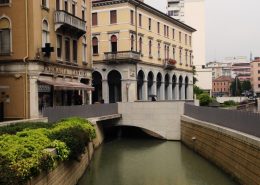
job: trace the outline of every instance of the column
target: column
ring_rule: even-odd
[[[142,88],[142,100],[144,101],[148,101],[148,82],[146,81],[144,81]]]
[[[161,83],[160,94],[160,100],[165,100],[165,82],[163,82]]]
[[[193,84],[189,84],[188,87],[188,98],[189,100],[193,100]]]
[[[39,116],[39,110],[38,93],[38,86],[37,79],[38,81],[38,76],[30,76],[29,79],[29,84],[30,92],[29,96],[30,100],[29,99],[30,103],[30,118],[38,118]]]
[[[108,82],[105,78],[103,81],[102,79],[102,97],[104,101],[104,103],[109,103],[109,89]]]
[[[172,93],[172,83],[169,83],[168,90],[168,100],[173,100]]]
[[[88,97],[89,101],[88,104],[91,105],[92,103],[92,91],[90,90],[88,91],[87,92]]]
[[[181,94],[181,100],[185,100],[185,83],[183,83],[182,86],[181,92],[182,96]]]
[[[176,83],[175,90],[175,100],[179,100],[179,85],[180,84]]]
[[[153,81],[152,90],[152,95],[157,95],[157,85],[156,81]]]

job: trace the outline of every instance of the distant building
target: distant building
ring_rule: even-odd
[[[238,78],[241,82],[244,81],[250,81],[251,75],[251,67],[249,62],[240,62],[238,63],[233,63],[232,68],[232,76],[233,78],[238,77]]]
[[[212,94],[214,97],[223,96],[230,96],[231,94],[230,87],[233,80],[231,77],[224,76],[220,76],[222,77],[219,77],[213,80],[212,93]]]
[[[260,57],[256,57],[255,60],[254,60],[250,63],[251,67],[251,83],[253,90],[256,96],[257,95],[259,98],[260,94]]]
[[[213,80],[222,76],[224,76],[231,77],[232,75],[232,63],[220,62],[218,62],[214,61],[216,62],[211,62],[206,65],[207,68],[211,68],[212,70],[212,78]]]

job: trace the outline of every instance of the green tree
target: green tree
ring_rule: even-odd
[[[204,93],[203,93],[199,95],[198,98],[200,102],[200,106],[207,106],[214,100],[208,95],[210,94]]]
[[[197,96],[203,93],[203,90],[198,87],[199,86],[194,85],[194,94]]]
[[[193,75],[193,84],[195,85],[198,80],[195,76],[196,74],[196,70],[194,65],[193,67],[193,71],[192,69]]]
[[[235,79],[231,84],[230,88],[232,96],[240,96],[242,91],[241,84],[240,80],[236,77]]]
[[[251,82],[247,80],[248,81],[244,81],[242,82],[242,86],[241,89],[242,87],[242,92],[251,90],[252,89]]]

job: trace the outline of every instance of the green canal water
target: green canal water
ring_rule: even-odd
[[[103,144],[96,152],[90,166],[89,167],[77,185],[235,185],[231,178],[215,166],[198,155],[179,142],[167,142],[151,139],[131,139],[119,139]]]

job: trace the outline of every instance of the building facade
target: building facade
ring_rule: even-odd
[[[222,96],[220,97],[225,96],[230,96],[231,94],[230,87],[233,80],[231,77],[224,76],[220,76],[222,77],[219,77],[213,80],[212,93],[213,96],[215,97]]]
[[[91,55],[90,21],[91,13],[91,5],[90,1],[82,0],[23,0],[6,0],[0,2],[0,61],[1,65],[0,72],[0,87],[3,87],[1,91],[7,97],[4,106],[4,117],[7,119],[17,119],[38,117],[44,107],[50,106],[77,105],[89,103],[91,99],[91,74],[92,70]]]
[[[255,57],[255,60],[254,60],[250,63],[251,67],[251,83],[253,90],[254,94],[258,97],[260,97],[260,57]]]
[[[93,102],[101,101],[113,103],[118,101],[131,102],[138,100],[146,101],[151,99],[156,96],[158,100],[178,100],[193,99],[192,48],[192,33],[196,30],[176,20],[138,0],[98,0],[92,2],[92,48],[94,69],[93,78],[93,85],[95,88],[93,95]]]
[[[193,35],[192,39],[193,51],[193,64],[195,68],[196,72],[196,77],[198,81],[196,85],[205,91],[210,92],[212,87],[211,74],[211,70],[205,68],[206,63],[205,42],[205,0],[168,0],[167,13],[170,16],[182,22],[191,26],[197,30]]]

